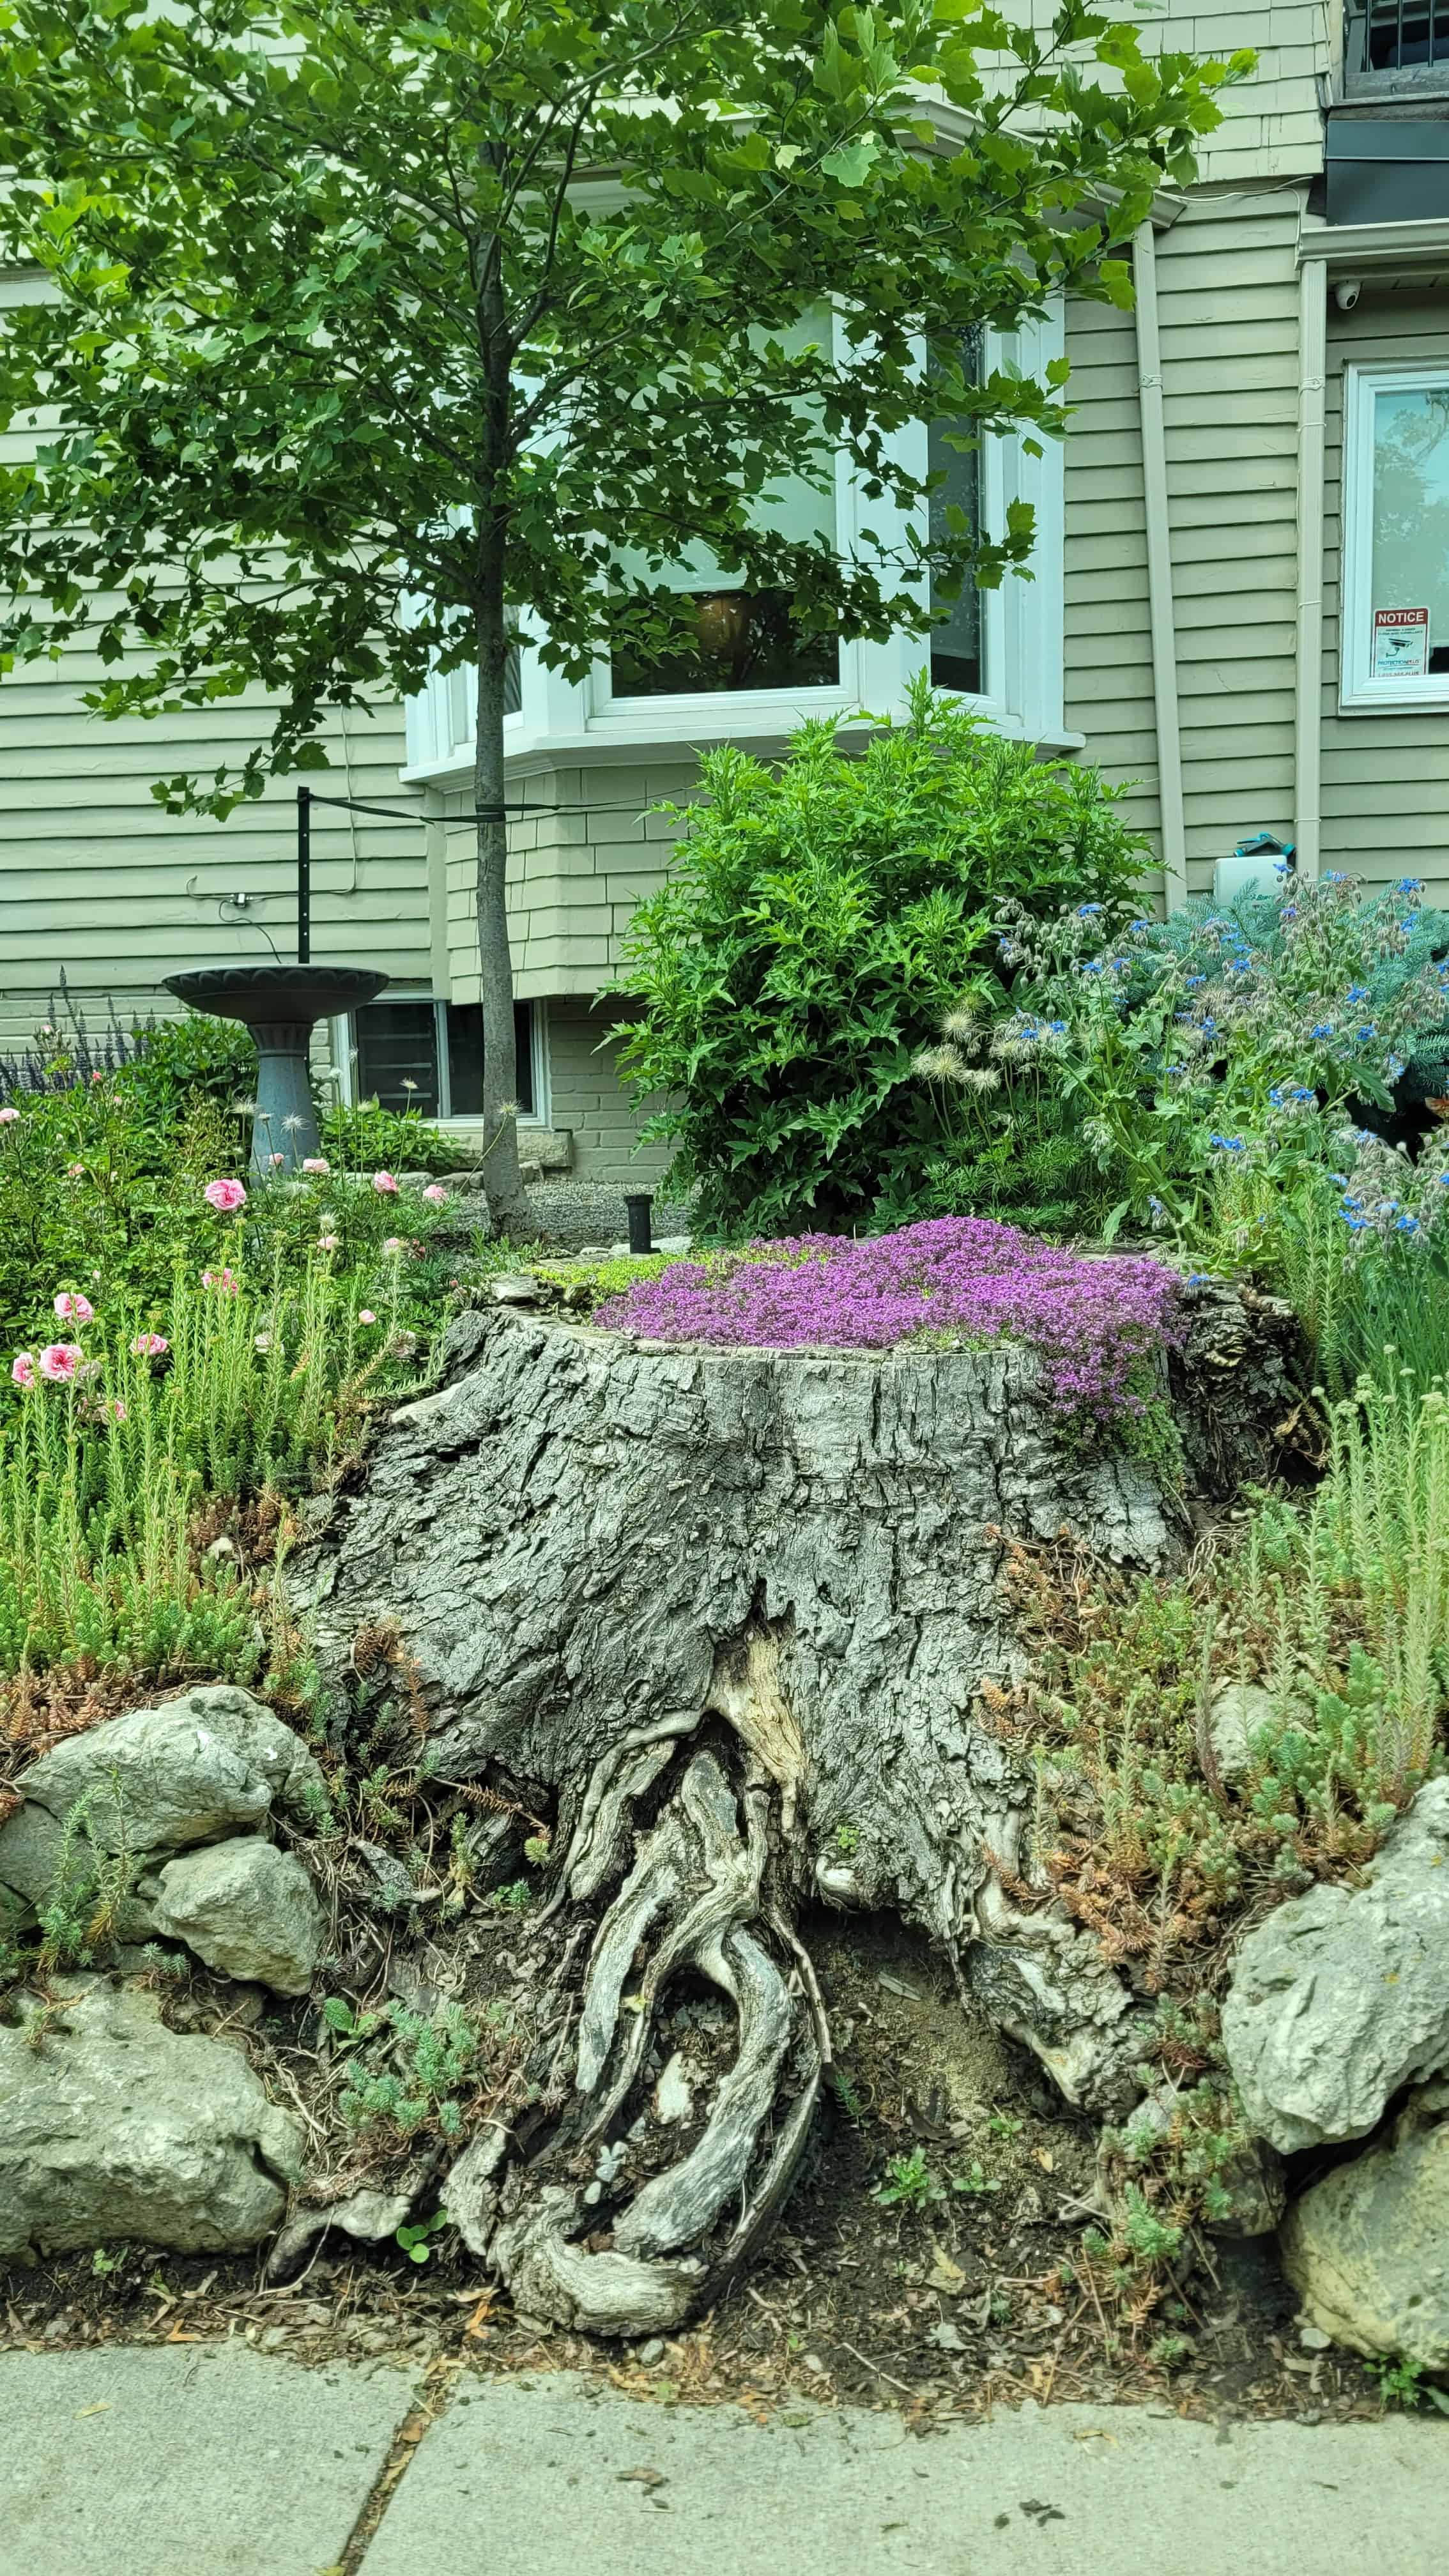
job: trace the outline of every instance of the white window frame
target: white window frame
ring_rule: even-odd
[[[438,1114],[425,1122],[450,1132],[466,1132],[481,1125],[479,1112],[452,1114],[449,1090],[446,1013],[448,1004],[429,989],[397,987],[380,994],[375,1005],[431,1003],[433,1007],[440,1104]],[[530,1058],[534,1107],[519,1112],[519,1128],[551,1127],[550,1072],[546,1001],[521,996],[529,1010]],[[358,1100],[357,1069],[358,1051],[354,1015],[345,1014],[330,1021],[331,1065],[337,1077],[335,1095],[338,1106],[354,1107]]]
[[[556,761],[734,741],[773,748],[810,715],[859,718],[862,710],[899,715],[912,679],[929,665],[929,636],[897,632],[885,642],[842,644],[839,684],[788,689],[611,698],[609,666],[601,661],[584,681],[573,685],[543,666],[522,623],[522,710],[507,720],[506,758],[521,771]],[[1081,749],[1084,737],[1064,731],[1064,442],[1044,437],[1041,458],[1030,457],[1020,435],[985,438],[981,452],[981,505],[987,530],[1003,530],[1008,502],[1026,499],[1035,510],[1037,534],[1029,582],[1007,571],[999,588],[981,592],[986,690],[959,698],[993,730],[1053,752]],[[407,705],[407,785],[459,785],[472,773],[472,739],[459,734],[460,691],[457,674],[432,678]],[[983,357],[988,368],[1011,367],[1040,380],[1064,346],[1063,305],[1058,295],[1045,316],[1008,335],[987,331]],[[862,522],[887,535],[884,503],[861,503],[844,458],[837,468],[837,541],[848,548]],[[917,477],[926,474],[927,430],[922,422],[900,435],[900,461]]]
[[[1345,370],[1342,478],[1343,528],[1340,576],[1340,711],[1346,713],[1429,713],[1449,708],[1449,671],[1409,679],[1375,680],[1372,676],[1374,433],[1376,399],[1379,393],[1401,389],[1449,392],[1449,367],[1408,363],[1385,367],[1348,366]]]

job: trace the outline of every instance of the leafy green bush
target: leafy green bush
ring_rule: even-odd
[[[227,1110],[254,1094],[257,1075],[256,1047],[250,1033],[240,1024],[197,1012],[179,1019],[153,1022],[132,1032],[135,1050],[117,1072],[117,1085],[134,1097],[152,1122],[159,1125],[182,1115],[199,1098],[207,1098]]]
[[[634,914],[614,992],[634,998],[621,1030],[624,1078],[657,1106],[642,1133],[676,1145],[668,1187],[699,1185],[703,1231],[783,1234],[807,1221],[832,1229],[876,1222],[887,1190],[891,1221],[930,1211],[928,1172],[948,1141],[929,1093],[913,1076],[913,1060],[970,983],[993,984],[991,927],[1009,901],[1045,910],[1070,900],[1121,901],[1139,873],[1141,844],[1096,772],[1039,762],[1027,747],[988,736],[968,713],[920,688],[907,723],[882,728],[859,758],[843,757],[833,723],[807,724],[777,771],[728,746],[704,755],[700,803],[667,810],[687,834],[669,883]]]
[[[321,1120],[323,1151],[334,1164],[357,1173],[383,1168],[395,1172],[422,1171],[435,1175],[458,1171],[467,1159],[456,1139],[450,1138],[413,1111],[398,1113],[384,1108],[375,1100],[354,1106],[334,1106]]]

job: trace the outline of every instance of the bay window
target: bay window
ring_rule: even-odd
[[[621,553],[621,569],[670,591],[684,604],[681,637],[657,658],[645,659],[622,638],[581,683],[545,669],[522,622],[518,710],[507,718],[506,754],[524,772],[565,756],[690,748],[732,739],[772,751],[812,715],[863,724],[862,710],[897,715],[918,672],[967,701],[991,727],[1051,751],[1081,747],[1063,728],[1063,454],[1061,441],[1046,439],[1037,458],[1017,436],[976,438],[971,421],[946,417],[899,433],[899,460],[916,478],[942,476],[913,531],[919,539],[965,524],[1000,534],[1011,502],[1030,502],[1038,529],[1028,581],[1008,573],[996,590],[981,591],[967,578],[955,598],[940,597],[930,633],[847,641],[813,631],[791,615],[792,601],[783,590],[753,589],[695,545],[666,573]],[[912,532],[881,499],[868,500],[842,456],[832,469],[811,457],[800,474],[777,477],[756,506],[760,522],[795,538],[823,538],[844,555],[864,554],[873,532],[889,556],[904,557]],[[461,671],[433,681],[409,704],[407,781],[461,785],[472,759],[471,673]],[[963,354],[968,375],[1013,368],[1038,379],[1063,346],[1060,300],[1047,317],[1010,334],[974,333]],[[798,325],[802,344],[832,328],[829,313],[814,312]]]

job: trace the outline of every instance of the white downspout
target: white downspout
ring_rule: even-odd
[[[1148,221],[1134,234],[1133,255],[1149,606],[1159,790],[1160,836],[1166,903],[1169,913],[1186,903],[1188,889],[1164,413],[1157,301],[1154,230]]]
[[[1297,529],[1297,613],[1295,687],[1295,836],[1298,868],[1305,877],[1317,878],[1321,866],[1322,658],[1327,260],[1305,259],[1300,270],[1299,354],[1299,459]]]

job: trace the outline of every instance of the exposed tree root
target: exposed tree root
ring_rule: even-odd
[[[1013,1531],[1149,1568],[1180,1558],[1192,1500],[1162,1463],[1064,1432],[1029,1354],[1010,1348],[874,1355],[630,1347],[588,1328],[470,1317],[458,1331],[456,1381],[398,1415],[377,1446],[364,1492],[344,1499],[291,1576],[294,1600],[313,1614],[324,1663],[343,1675],[359,1628],[393,1623],[430,1733],[435,1780],[486,1788],[519,1812],[556,1808],[548,1902],[514,1936],[536,2012],[517,2125],[485,2124],[456,2158],[442,2195],[462,2234],[529,2312],[606,2335],[672,2328],[705,2305],[767,2227],[790,2187],[830,2048],[817,1984],[795,1926],[806,1903],[894,1911],[929,1935],[994,2022],[1034,2051],[1070,2101],[1116,2113],[1135,2099],[1141,2012],[1090,1933],[1072,1926],[1031,1843],[1031,1769],[990,1724],[981,1695],[1025,1666],[1003,1572]],[[1291,1400],[1281,1345],[1228,1291],[1194,1325],[1224,1419],[1281,1418]]]

